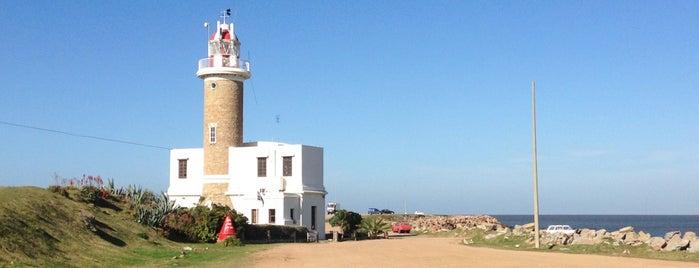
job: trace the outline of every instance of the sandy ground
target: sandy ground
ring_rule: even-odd
[[[439,238],[419,236],[401,236],[388,239],[357,241],[286,244],[281,244],[270,249],[253,254],[254,267],[412,267],[486,267],[490,268],[499,267],[653,267],[699,267],[699,264],[682,262],[677,262],[621,257],[542,252],[530,252],[482,248],[462,245],[459,238]]]

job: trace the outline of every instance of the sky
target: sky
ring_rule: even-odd
[[[91,175],[114,179],[118,187],[136,184],[157,192],[168,190],[169,149],[202,147],[203,82],[195,76],[198,60],[207,56],[207,31],[203,22],[215,23],[221,11],[231,7],[243,58],[251,61],[252,78],[245,82],[244,141],[275,141],[324,147],[326,202],[338,202],[342,208],[364,213],[370,207],[444,214],[533,214],[532,105],[531,82],[536,81],[536,115],[539,209],[542,214],[699,214],[699,28],[699,1],[346,1],[3,1],[0,17],[0,186],[33,185],[43,187],[55,184],[54,175],[65,178]]]

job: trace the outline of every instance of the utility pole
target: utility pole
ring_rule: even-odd
[[[537,157],[536,132],[536,115],[535,92],[535,83],[533,80],[531,86],[532,94],[532,126],[533,156],[533,181],[534,215],[535,246],[537,249],[540,248],[540,241],[539,218],[538,189]]]

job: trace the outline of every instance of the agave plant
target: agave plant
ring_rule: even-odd
[[[362,220],[359,230],[362,232],[366,232],[369,238],[373,239],[377,238],[380,234],[385,234],[390,228],[390,224],[383,221],[383,219],[376,217],[369,217]]]

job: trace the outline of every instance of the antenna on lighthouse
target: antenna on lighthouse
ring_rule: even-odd
[[[223,20],[224,25],[226,22],[226,18],[230,17],[231,15],[231,9],[227,9],[224,13],[222,10],[220,18],[221,17]]]

